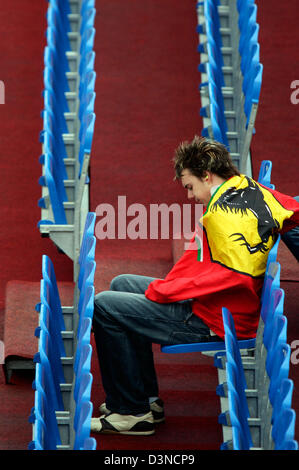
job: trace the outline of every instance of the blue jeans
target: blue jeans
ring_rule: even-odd
[[[200,318],[193,314],[190,300],[165,304],[160,304],[147,299],[144,294],[149,284],[154,278],[143,276],[124,274],[113,279],[109,291],[104,291],[96,295],[94,313],[93,326],[103,386],[106,394],[106,402],[107,408],[114,412],[122,414],[135,414],[149,412],[149,397],[159,396],[158,384],[154,364],[152,349],[152,343],[163,344],[171,344],[201,342],[211,339],[209,329]]]

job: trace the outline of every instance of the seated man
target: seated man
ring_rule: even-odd
[[[237,334],[240,339],[255,337],[260,314],[260,297],[268,254],[275,241],[277,233],[290,230],[299,223],[299,202],[276,191],[266,189],[236,169],[225,146],[217,142],[195,137],[191,143],[182,143],[176,151],[174,161],[176,177],[187,190],[188,197],[205,206],[205,211],[199,222],[189,247],[163,280],[134,275],[121,275],[112,280],[110,290],[96,294],[93,326],[103,385],[107,401],[100,406],[101,417],[92,419],[91,431],[107,433],[145,435],[154,433],[156,423],[164,419],[163,403],[160,399],[152,352],[152,343],[167,345],[172,344],[213,341],[223,339],[222,306],[227,307],[233,315]]]

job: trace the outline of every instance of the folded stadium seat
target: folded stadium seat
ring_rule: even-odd
[[[80,354],[78,361],[77,366],[74,370],[74,399],[77,404],[79,397],[79,392],[83,378],[86,374],[90,374],[91,361],[92,351],[92,346],[89,344],[83,345],[81,349]],[[89,396],[90,399],[90,393]]]
[[[50,363],[49,350],[50,335],[47,331],[41,328],[39,336],[38,351],[34,358],[34,362],[42,365],[43,378],[43,382],[49,405],[51,407],[56,411],[60,411],[64,410],[64,406],[58,378],[57,374],[55,372],[55,363],[54,365]]]
[[[246,117],[246,126],[247,130],[251,125],[251,133],[254,129],[252,123],[253,117],[252,117],[254,105],[257,105],[259,101],[259,97],[261,88],[263,67],[261,63],[256,64],[250,69],[249,82],[246,89],[244,90],[245,98],[244,106],[244,110]]]
[[[276,395],[273,410],[271,434],[270,436],[265,436],[268,442],[272,443],[271,450],[291,450],[288,443],[291,443],[293,450],[298,450],[298,444],[294,439],[294,427],[296,415],[292,409],[292,400],[294,385],[292,379],[284,379],[281,383],[281,387]],[[286,416],[285,412],[290,409],[289,418],[286,423],[287,414]]]
[[[50,308],[53,308],[57,313],[56,323],[58,324],[61,330],[65,328],[65,322],[64,322],[62,309],[57,282],[54,266],[51,260],[47,255],[42,255],[42,276],[44,281],[49,283],[50,287],[49,292],[47,292],[47,297],[45,298],[42,297],[41,300],[47,302]]]
[[[271,189],[275,189],[275,185],[271,184],[271,180],[272,162],[269,160],[266,160],[262,161],[261,166],[259,171],[258,182]]]
[[[69,6],[63,9],[67,15],[64,15],[64,22],[62,16],[63,13],[59,7],[59,3],[49,2],[49,8],[47,9],[47,13],[46,17],[48,26],[53,28],[55,30],[56,34],[59,39],[61,46],[61,50],[67,51],[72,49],[71,42],[69,34],[70,34],[71,28],[68,16],[66,16],[70,14],[70,10]]]
[[[286,342],[280,339],[286,339],[287,325],[287,318],[283,314],[284,299],[285,295],[284,290],[280,288],[277,288],[273,290],[270,300],[270,307],[265,322],[263,341],[264,345],[268,352],[267,357],[267,361],[271,363],[273,351],[273,347],[281,342]],[[276,335],[273,335],[274,330]]]
[[[43,112],[43,130],[40,135],[40,140],[42,143],[43,156],[44,155],[50,152],[55,160],[56,167],[60,177],[62,181],[62,185],[64,189],[63,196],[65,200],[72,200],[72,197],[67,197],[67,186],[69,186],[65,180],[68,180],[68,176],[65,164],[65,160],[67,157],[67,153],[62,134],[59,132],[58,123],[54,121],[55,117],[51,115],[51,112],[46,109]],[[40,164],[45,162],[40,158]],[[45,97],[48,98],[48,94],[47,92]]]
[[[76,402],[76,406],[74,416],[74,421],[73,425],[75,430],[77,429],[83,403],[88,402],[90,401],[91,391],[92,386],[93,378],[92,374],[89,372],[82,374],[80,378],[80,384],[77,391],[77,395],[75,398]]]
[[[45,49],[50,52],[50,57],[45,54],[44,57],[44,65],[48,65],[52,67],[54,74],[54,79],[60,84],[60,88],[64,90],[65,92],[70,91],[69,83],[67,79],[67,74],[70,70],[69,62],[68,62],[66,54],[67,49],[64,48],[63,41],[56,29],[49,25],[46,31],[46,41],[47,45]]]
[[[94,212],[89,212],[86,217],[82,239],[80,247],[79,255],[77,259],[77,264],[78,278],[75,279],[76,283],[75,298],[77,299],[78,292],[81,288],[81,285],[84,274],[84,266],[87,261],[95,260],[95,255],[96,239],[94,235],[96,215]]]
[[[229,143],[226,129],[227,127],[225,117],[221,112],[215,100],[212,98],[209,107],[209,113],[210,125],[202,129],[202,136],[210,138],[222,143],[229,149]]]
[[[294,439],[296,414],[294,410],[290,408],[283,410],[280,420],[280,424],[277,435],[275,437],[274,450],[290,450],[289,443],[292,443],[293,450],[298,449],[298,443]]]
[[[84,318],[88,317],[92,318],[93,312],[94,288],[93,286],[94,282],[94,277],[96,265],[95,261],[90,261],[84,269],[85,272],[82,280],[82,284],[78,301],[78,317],[75,319],[76,323],[76,336],[80,335],[80,329]]]
[[[96,439],[94,438],[88,437],[83,441],[83,445],[81,439],[80,446],[81,446],[80,449],[83,450],[96,450],[97,444]],[[88,427],[88,425],[89,421],[87,421],[86,427]],[[73,450],[78,450],[76,446]],[[77,444],[78,446],[77,441],[75,445],[77,446]]]
[[[64,139],[64,134],[73,133],[69,128],[70,124],[70,120],[65,117],[69,114],[65,113],[58,112],[58,107],[53,90],[49,86],[47,90],[46,88],[43,93],[44,103],[44,109],[42,113],[43,121],[43,129],[40,134],[40,142],[43,143],[43,134],[46,129],[53,135],[53,137],[59,148],[59,156],[65,167],[68,155]],[[65,177],[67,180],[68,174],[67,169],[65,173]],[[44,149],[42,145],[42,153],[44,153]],[[49,118],[47,123],[46,118]]]
[[[40,391],[36,390],[34,393],[34,405],[31,410],[31,413],[27,421],[32,424],[32,441],[28,445],[28,450],[43,450],[46,445],[44,441],[44,437],[47,432],[46,424],[44,419],[43,402],[43,395]]]
[[[67,218],[64,205],[63,198],[60,193],[62,192],[63,185],[61,185],[61,178],[59,178],[59,172],[56,167],[54,158],[49,151],[48,153],[44,155],[44,175],[39,178],[39,184],[43,187],[47,187],[48,191],[48,194],[42,197],[38,202],[39,207],[48,210],[51,205],[51,209],[49,213],[47,212],[48,217],[52,215],[51,219],[42,219],[39,223],[39,227],[41,228],[43,224],[55,224],[59,225],[63,224],[67,224]]]
[[[75,433],[74,450],[79,450],[84,449],[88,450],[91,446],[94,451],[96,448],[96,442],[94,438],[89,438],[90,432],[91,420],[93,407],[91,402],[84,402],[81,408],[80,413],[78,419],[78,424],[76,430],[75,428]],[[87,447],[85,447],[85,443],[89,443]],[[86,440],[89,439],[89,441]]]
[[[90,344],[90,340],[92,325],[92,319],[89,317],[85,317],[82,321],[79,329],[78,330],[78,339],[75,357],[74,360],[74,369],[75,371],[78,367],[79,358],[81,357],[81,352],[82,348],[89,344]]]
[[[88,263],[93,261],[95,257],[96,238],[93,236],[91,236],[86,239],[86,242],[84,248],[85,251],[84,256],[81,256],[78,263],[80,267],[86,266]],[[78,287],[81,291],[84,279],[84,278],[86,274],[84,269],[80,269],[78,280]]]
[[[272,367],[269,368],[270,381],[269,390],[269,400],[272,406],[275,400],[275,396],[280,386],[283,379],[288,378],[290,362],[290,355],[291,347],[286,343],[280,344],[275,347],[275,352]]]
[[[46,332],[49,338],[48,345],[48,349],[47,353],[51,367],[55,376],[60,383],[65,383],[65,377],[62,363],[61,358],[66,356],[64,342],[63,344],[62,332],[57,336],[54,331],[50,331],[54,329],[50,323],[53,323],[53,317],[51,320],[51,313],[49,309],[46,305],[42,304],[40,310],[39,321],[39,325],[35,331],[35,336],[38,337],[40,336],[40,331],[42,330]]]

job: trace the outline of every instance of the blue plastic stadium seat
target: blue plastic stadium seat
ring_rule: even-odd
[[[74,368],[75,378],[74,397],[76,403],[78,400],[79,387],[80,387],[81,380],[84,374],[89,373],[90,373],[91,364],[92,350],[92,346],[89,344],[85,345],[84,344],[80,351],[80,356],[76,368]]]
[[[265,323],[269,311],[270,303],[270,298],[273,290],[280,287],[280,274],[281,268],[280,264],[276,261],[272,261],[267,265],[264,279],[263,288],[261,298],[261,317],[264,323]],[[276,245],[273,246],[276,248]]]
[[[269,160],[263,160],[260,167],[258,179],[258,182],[267,187],[271,189],[275,189],[275,187],[271,182],[272,162]]]
[[[94,26],[84,30],[82,37],[81,45],[80,49],[80,53],[82,57],[90,51],[92,51],[94,46],[95,32],[96,34]]]
[[[283,411],[287,409],[291,409],[292,405],[292,401],[294,386],[293,380],[287,378],[282,381],[280,387],[277,394],[276,393],[275,399],[273,404],[272,421],[272,429],[271,433],[273,441],[275,442],[279,439],[279,435],[281,427],[281,419]]]
[[[68,0],[50,0],[50,7],[54,9],[57,16],[57,20],[58,20],[61,26],[61,30],[63,31],[70,32],[71,28],[68,15],[71,12],[69,2]]]
[[[84,262],[89,252],[91,257],[90,259],[94,259],[95,250],[95,246],[91,247],[89,244],[90,240],[94,241],[93,237],[95,228],[96,213],[92,212],[89,212],[86,217],[83,234],[80,251],[79,258],[79,264],[85,263]]]
[[[57,7],[54,3],[50,2],[49,7],[47,11],[47,24],[52,27],[56,34],[57,40],[55,47],[57,44],[57,48],[67,51],[71,49],[68,34],[70,31],[70,26],[67,17],[67,15],[65,21],[67,21],[68,25],[62,24],[62,18],[60,13]]]
[[[80,296],[78,308],[79,320],[77,332],[77,336],[81,335],[80,334],[81,325],[83,322],[85,318],[93,318],[94,306],[94,286],[92,285],[87,285],[82,291],[81,295]]]
[[[51,51],[48,46],[46,46],[44,55],[45,57],[45,64],[43,74],[44,89],[52,91],[55,96],[56,102],[57,112],[60,114],[64,112],[69,112],[70,110],[66,95],[64,94],[69,90],[65,88],[67,84],[68,87],[68,82],[66,81],[65,72],[58,73],[55,69],[53,65],[50,60],[46,60],[48,55],[51,57]],[[64,79],[60,79],[60,75],[63,75]]]
[[[88,9],[96,7],[95,6],[95,0],[84,0],[82,1],[81,10],[80,12],[81,14],[82,17]]]
[[[80,251],[79,261],[80,269],[79,278],[78,282],[79,288],[82,284],[82,280],[84,276],[84,265],[90,261],[93,261],[95,257],[95,252],[96,240],[95,236],[90,236],[86,238],[84,246],[84,249]]]
[[[56,102],[56,98],[53,92],[54,91],[50,89],[46,89],[43,91],[44,105],[44,109],[49,115],[51,120],[52,126],[55,126],[57,134],[60,130],[60,135],[58,138],[63,142],[63,146],[61,146],[63,153],[62,155],[66,155],[65,147],[62,136],[63,133],[66,134],[68,133],[68,129],[64,113],[58,113],[58,106]],[[41,134],[41,142],[43,139],[43,131],[46,130],[44,124]],[[43,111],[42,113],[43,117],[44,115]]]
[[[96,10],[93,6],[88,8],[84,8],[82,13],[82,9],[81,11],[81,20],[80,33],[83,38],[84,36],[85,31],[91,29],[89,28],[93,28],[95,21]]]
[[[62,309],[61,301],[59,292],[57,282],[55,271],[53,264],[51,260],[47,255],[42,255],[42,278],[40,294],[41,298],[41,303],[44,303],[55,317],[55,322],[57,327],[60,331],[65,330],[65,326]]]
[[[81,312],[87,296],[91,296],[91,292],[88,288],[93,286],[94,284],[94,278],[96,266],[96,262],[94,261],[90,261],[86,263],[84,267],[80,267],[83,275],[81,279],[80,285],[78,286],[80,290],[80,295],[78,304],[78,308],[79,312]]]
[[[86,372],[80,376],[80,378],[78,381],[78,387],[76,399],[76,405],[74,417],[74,428],[76,429],[78,425],[79,418],[81,411],[82,405],[86,402],[90,401],[91,391],[92,386],[93,378],[92,374],[90,372]]]
[[[33,441],[29,445],[29,449],[40,450],[56,450],[57,445],[61,445],[61,441],[55,411],[57,409],[53,403],[53,389],[49,390],[48,381],[48,375],[42,362],[37,362],[35,369],[35,379],[32,386],[35,391],[34,396],[34,406],[31,411],[29,422],[34,425]]]
[[[61,358],[65,356],[64,351],[64,346],[62,337],[61,332],[57,330],[57,326],[55,324],[55,318],[54,318],[46,305],[42,304],[41,305],[39,317],[39,325],[35,331],[35,336],[39,338],[41,330],[45,331],[49,336],[49,340],[47,354],[50,364],[52,370],[59,383],[65,383],[65,378]]]
[[[85,442],[90,436],[90,426],[93,407],[91,402],[86,402],[82,405],[78,419],[78,425],[75,431],[75,435],[74,450],[82,450]]]
[[[84,450],[96,450],[97,444],[95,438],[90,438],[90,437],[85,439],[83,445],[81,449]]]
[[[82,321],[80,329],[78,332],[78,339],[75,356],[74,363],[74,370],[77,370],[78,366],[78,363],[81,356],[81,352],[83,348],[85,346],[90,344],[90,340],[92,324],[92,319],[90,318],[84,318]]]
[[[252,66],[249,79],[248,87],[245,92],[245,96],[244,111],[247,118],[246,126],[248,126],[252,105],[259,102],[259,98],[260,94],[262,80],[263,66],[259,63]]]
[[[60,387],[60,383],[57,374],[53,370],[50,363],[48,355],[48,345],[50,338],[48,332],[42,329],[41,329],[39,337],[38,347],[38,351],[35,355],[33,359],[35,363],[39,363],[42,365],[42,369],[44,381],[43,382],[46,395],[49,403],[53,408],[55,410],[64,410],[64,406],[61,392]]]
[[[271,370],[269,371],[270,375],[269,398],[272,405],[275,401],[275,396],[283,380],[288,377],[290,364],[290,360],[291,348],[286,342],[285,344],[279,344],[275,349],[275,359],[273,362]]]
[[[38,179],[41,186],[47,186],[49,192],[49,196],[53,212],[54,220],[56,224],[67,224],[67,220],[64,205],[64,199],[61,195],[61,191],[64,187],[59,173],[56,169],[55,161],[53,157],[50,153],[44,154],[44,175]],[[37,204],[41,207],[45,207],[46,205],[44,198],[41,198]],[[43,221],[39,222],[42,223]]]
[[[285,329],[284,324],[288,320],[284,319],[283,310],[285,294],[283,288],[273,288],[271,292],[269,300],[269,309],[265,317],[264,339],[264,343],[265,347],[269,350],[271,349],[271,345],[277,344],[278,338],[279,337],[273,338],[274,325],[276,321],[277,317],[282,317],[280,321],[280,325],[276,324],[277,328],[280,326],[283,330]],[[277,330],[277,335],[279,335],[279,330]]]
[[[81,79],[83,78],[85,74],[94,70],[95,58],[95,53],[93,50],[89,50],[91,51],[86,52],[81,58],[79,65],[79,74]]]
[[[45,414],[44,413],[44,408],[43,401],[44,393],[37,389],[34,393],[34,405],[31,410],[31,413],[28,419],[29,423],[33,424],[33,439],[28,446],[28,450],[44,450],[45,443],[44,441],[44,437],[47,432],[46,424],[44,418]]]
[[[295,426],[296,414],[293,409],[288,408],[284,409],[281,415],[279,424],[280,424],[277,431],[277,435],[275,437],[275,443],[274,450],[289,450],[292,446],[295,451],[297,449],[298,445],[294,439],[295,431]],[[290,447],[289,443],[293,443]]]
[[[53,114],[45,108],[43,112],[43,130],[41,133],[41,140],[43,144],[43,150],[44,154],[50,153],[55,160],[55,168],[58,173],[60,184],[59,188],[61,193],[61,197],[63,201],[66,201],[67,199],[66,191],[63,182],[64,179],[67,179],[67,174],[64,162],[64,159],[67,158],[67,154],[60,126],[61,122],[57,119],[56,119],[54,114]],[[47,106],[47,102],[49,97],[53,92],[46,90],[44,96],[45,106]],[[64,125],[66,125],[65,120],[64,121]]]
[[[67,59],[66,52],[61,46],[61,39],[54,28],[48,25],[46,32],[46,36],[47,44],[46,50],[50,51],[52,57],[51,64],[55,73],[55,78],[62,80],[61,86],[66,90],[64,91],[69,91],[68,85],[66,77],[66,72],[70,71],[69,63]],[[50,63],[47,63],[46,54],[44,58],[45,62],[45,65],[50,65]]]
[[[81,176],[81,172],[83,163],[84,155],[86,154],[90,154],[91,150],[94,132],[95,118],[95,113],[91,113],[83,117],[82,130],[80,137],[79,159],[80,167],[80,174]]]
[[[232,429],[233,450],[249,450],[252,446],[252,442],[248,420],[248,407],[243,405],[246,401],[245,390],[240,393],[240,387],[237,391],[238,383],[237,385],[238,380],[237,376],[239,371],[237,371],[236,366],[232,362],[227,362],[226,369],[228,392],[228,397],[230,421]]]
[[[267,371],[271,371],[273,365],[275,360],[275,352],[278,345],[283,344],[287,342],[287,317],[283,315],[278,315],[274,313],[275,317],[272,323],[273,329],[271,333],[267,335],[268,346],[267,347],[264,340],[264,343],[267,349],[266,368]]]

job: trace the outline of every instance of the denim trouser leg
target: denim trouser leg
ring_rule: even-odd
[[[282,237],[281,237],[283,241],[294,256],[299,263],[299,226],[298,226],[282,235]]]
[[[299,226],[298,226],[293,229],[289,231],[282,235],[282,237],[281,237],[283,241],[294,256],[299,263]],[[297,196],[293,199],[296,199],[298,203],[299,201],[299,196]]]
[[[102,292],[95,297],[94,326],[94,331],[103,385],[106,395],[106,405],[112,411],[124,414],[134,414],[149,411],[148,396],[158,396],[158,388],[152,352],[152,343],[165,344],[196,342],[204,340],[209,333],[209,328],[197,317],[192,312],[190,301],[162,304],[153,302],[145,297],[144,292],[153,278],[133,275],[122,275],[116,277],[111,284],[111,290]]]

